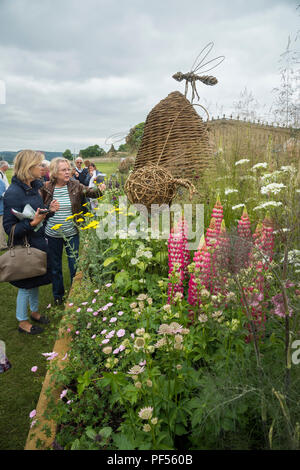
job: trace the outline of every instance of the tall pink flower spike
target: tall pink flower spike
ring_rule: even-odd
[[[258,295],[253,293],[250,301],[251,311],[257,331],[263,335],[266,318],[263,312],[263,307],[262,303],[266,298],[267,292],[265,288],[265,282],[263,272],[269,269],[269,263],[273,260],[274,238],[272,222],[268,213],[262,223],[259,223],[253,236],[255,251],[256,252],[255,248],[259,249],[264,254],[259,261],[255,261],[253,254],[250,258],[252,266],[254,266],[257,272],[257,276],[255,280],[255,287],[258,292]],[[254,286],[248,289],[252,293],[254,289]]]
[[[191,273],[189,282],[188,295],[188,301],[191,306],[200,305],[201,301],[200,294],[199,295],[200,286],[197,285],[196,281],[196,277],[195,273]],[[196,275],[202,277],[202,271],[203,265],[207,252],[207,248],[204,235],[202,235],[199,244],[197,251],[194,254],[193,262],[195,263],[195,270],[201,270],[201,273]]]

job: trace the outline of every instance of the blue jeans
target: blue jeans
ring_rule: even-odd
[[[61,300],[64,295],[64,287],[62,267],[62,260],[63,248],[65,245],[66,252],[68,259],[68,263],[70,274],[71,280],[71,284],[76,273],[76,265],[78,256],[79,248],[79,234],[74,236],[67,239],[59,238],[52,237],[48,236],[48,246],[49,252],[50,266],[52,278],[52,284],[53,296],[55,300]]]
[[[16,315],[18,321],[24,321],[28,320],[27,308],[29,303],[30,308],[32,312],[38,312],[38,295],[39,291],[37,286],[36,288],[27,289],[19,288],[17,296]]]

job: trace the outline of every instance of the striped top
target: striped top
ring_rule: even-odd
[[[72,208],[67,186],[67,185],[61,187],[55,187],[53,195],[53,199],[56,199],[59,203],[59,209],[54,216],[49,218],[46,224],[45,230],[45,234],[52,237],[56,238],[71,237],[77,234],[78,231],[72,219],[66,221],[66,218],[72,216]],[[51,228],[58,224],[63,224],[56,231]]]

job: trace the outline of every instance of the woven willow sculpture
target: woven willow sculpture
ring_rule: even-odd
[[[149,207],[153,203],[160,204],[164,203],[169,204],[176,193],[176,188],[178,184],[190,189],[190,199],[195,191],[193,184],[187,179],[182,179],[182,177],[191,179],[201,174],[211,161],[211,149],[209,142],[208,132],[204,123],[191,104],[179,91],[171,93],[151,110],[146,120],[142,141],[135,162],[133,172],[126,181],[125,190],[129,199],[133,203],[141,203]]]
[[[176,193],[177,185],[185,186],[190,192],[190,200],[195,190],[193,185],[189,180],[177,178],[175,178],[163,167],[156,165],[147,164],[144,168],[140,168],[130,175],[125,184],[125,190],[129,200],[133,203],[140,203],[144,205],[148,208],[151,208],[151,204],[170,204]]]
[[[147,164],[157,164],[164,167],[176,178],[186,177],[187,178],[192,178],[201,174],[206,167],[210,164],[211,158],[211,148],[209,142],[209,136],[206,126],[191,104],[180,92],[176,91],[171,93],[163,100],[155,106],[149,114],[146,120],[142,142],[135,161],[134,170],[144,167]]]

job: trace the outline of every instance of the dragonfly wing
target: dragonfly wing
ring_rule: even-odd
[[[194,73],[200,70],[201,68],[201,73],[205,73],[213,69],[219,65],[224,61],[225,57],[226,56],[219,56],[219,57],[212,59],[203,64],[199,64],[195,70],[194,68]]]
[[[191,71],[191,72],[195,72],[200,66],[212,49],[214,44],[213,42],[210,42],[203,48],[196,58],[192,66]]]

